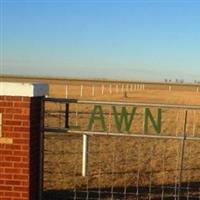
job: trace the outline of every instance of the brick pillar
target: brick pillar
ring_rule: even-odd
[[[39,200],[41,196],[42,176],[41,177],[42,172],[43,136],[42,130],[43,122],[43,95],[45,95],[48,89],[47,85],[41,84],[32,84],[10,83],[1,83],[0,86],[0,159],[0,200]]]

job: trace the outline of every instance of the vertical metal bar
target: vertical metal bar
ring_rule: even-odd
[[[109,110],[108,123],[109,121],[108,130],[110,132],[111,132],[112,124],[112,109],[111,108],[113,107],[110,107]]]
[[[136,189],[136,199],[138,200],[139,198],[139,188],[140,190],[139,186],[140,172],[140,163],[141,159],[140,161],[141,147],[140,149],[141,144],[139,141],[137,144],[137,168],[138,166],[137,170],[137,174]]]
[[[62,126],[62,115],[63,114],[59,113],[59,118],[58,116],[59,124],[59,128],[63,127]],[[62,105],[63,104],[59,103],[59,108],[60,112],[62,109]]]
[[[113,143],[112,141],[112,164],[111,177],[112,181],[111,192],[111,198],[109,199],[113,200],[114,198],[114,178],[115,164],[115,154],[116,146],[116,142],[115,138]]]
[[[166,174],[165,169],[165,160],[166,148],[166,144],[163,145],[162,160],[162,166],[163,172],[162,183],[161,190],[162,188],[162,193],[161,200],[165,199],[164,198],[165,188],[165,172]]]
[[[67,102],[65,105],[65,128],[69,128],[69,105]]]
[[[98,199],[100,200],[101,198],[101,141],[98,141],[98,169],[99,167],[98,172],[99,177],[98,180]]]
[[[76,104],[76,112],[75,110],[76,114],[75,113],[76,117],[76,123],[75,123],[77,127],[78,125],[78,105],[80,104]]]
[[[177,111],[176,116],[176,136],[178,136],[178,129],[179,115],[179,111]]]
[[[152,193],[151,195],[152,191],[152,174],[153,176],[152,167],[152,159],[153,155],[152,157],[153,151],[153,146],[151,146],[150,153],[150,157],[149,155],[150,161],[150,167],[149,182],[149,190],[148,192],[149,200],[153,199],[152,198]]]
[[[124,199],[127,199],[127,176],[128,178],[127,173],[124,173],[124,193],[123,191],[124,195]],[[128,170],[127,169],[127,165],[128,159],[129,148],[127,146],[126,149],[125,154],[126,152],[125,157],[125,161],[124,165],[125,167],[124,171]]]
[[[196,127],[197,123],[195,122],[197,122],[196,117],[196,110],[194,110],[193,113],[193,118],[194,116],[193,121],[193,137],[195,137],[196,131]]]
[[[180,162],[179,173],[179,177],[178,192],[178,200],[180,200],[181,190],[182,177],[183,169],[184,159],[185,143],[186,137],[187,121],[187,116],[188,112],[189,111],[185,110],[184,119],[184,124],[183,137],[181,145],[180,155],[179,159],[180,157]]]
[[[87,176],[88,172],[88,137],[85,133],[83,136],[83,144],[82,159],[82,176],[85,177]]]
[[[192,153],[191,147],[191,143],[189,146],[189,154],[188,161],[190,169],[189,174],[187,178],[188,179],[187,182],[187,200],[191,199],[190,198],[190,189],[191,175],[191,171],[192,167],[191,162],[191,151]]]
[[[41,107],[40,120],[41,120],[40,129],[40,156],[39,160],[40,158],[39,174],[39,192],[38,190],[39,194],[39,200],[42,200],[43,199],[43,195],[44,179],[44,130],[43,132],[44,128],[44,124],[45,110],[45,103],[44,99],[41,99],[41,105],[42,103]],[[1,119],[2,121],[2,118]]]

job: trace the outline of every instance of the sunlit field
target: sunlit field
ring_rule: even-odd
[[[158,84],[137,82],[130,82],[79,80],[47,80],[29,79],[28,81],[43,81],[49,83],[49,97],[98,101],[91,104],[83,103],[73,103],[69,105],[69,125],[81,126],[81,130],[87,131],[92,112],[96,104],[101,105],[104,116],[106,132],[115,134],[100,135],[88,134],[88,158],[87,175],[82,177],[82,151],[83,133],[77,132],[73,129],[69,132],[59,133],[54,133],[46,132],[44,142],[44,199],[48,200],[81,199],[176,199],[199,199],[200,195],[200,140],[184,140],[184,151],[182,151],[183,143],[183,136],[194,138],[200,138],[200,109],[168,108],[162,108],[162,104],[194,106],[200,106],[200,86],[194,85]],[[127,104],[130,103],[160,104],[162,111],[162,127],[159,136],[172,136],[172,138],[162,138],[132,137],[132,135],[144,135],[144,106],[136,106],[136,111],[128,133],[122,128],[120,132],[117,128],[112,107],[116,102],[123,102],[129,117],[133,106]],[[45,126],[52,127],[63,127],[65,122],[62,112],[65,108],[63,104],[49,102],[45,102]],[[97,121],[92,125],[91,132],[102,132],[101,122]],[[158,107],[147,106],[150,110],[155,120],[158,112]],[[147,135],[158,135],[150,122]],[[117,114],[120,114],[123,105],[116,105]],[[111,105],[102,105],[99,101],[112,102]],[[187,121],[185,127],[185,110],[187,110]],[[116,135],[121,132],[120,136]]]

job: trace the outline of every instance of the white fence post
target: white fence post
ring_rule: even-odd
[[[116,84],[116,93],[118,93],[118,84]]]
[[[68,98],[68,85],[66,85],[65,90],[65,98]]]
[[[112,94],[112,85],[110,83],[109,88],[109,93]]]
[[[137,85],[135,83],[134,86],[134,91],[136,91],[137,87],[136,89]]]
[[[104,95],[104,85],[102,85],[102,95]]]
[[[130,86],[130,90],[132,93],[133,89],[133,84],[131,84]]]
[[[129,92],[129,85],[127,83],[126,88],[126,92]]]
[[[83,95],[83,85],[81,85],[80,90],[80,97],[84,96]]]
[[[82,159],[82,175],[83,177],[87,176],[88,172],[88,135],[84,134],[83,137],[83,144]]]
[[[93,84],[92,89],[92,96],[95,96],[95,86]]]

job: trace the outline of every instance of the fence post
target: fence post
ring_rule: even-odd
[[[104,95],[104,86],[103,84],[101,90],[102,88],[102,95]]]
[[[115,90],[116,88],[116,93],[118,93],[118,84],[116,84]]]
[[[126,88],[126,92],[129,92],[129,85],[127,83]]]
[[[145,88],[144,83],[142,86],[142,89],[144,92]]]
[[[137,87],[135,83],[134,86],[134,90],[135,92],[137,90],[136,86]]]
[[[109,88],[109,93],[112,94],[112,85],[110,83]]]
[[[95,96],[95,86],[93,84],[92,89],[92,96]]]
[[[83,85],[81,85],[80,90],[80,97],[84,96],[83,95]]]
[[[68,98],[68,85],[66,85],[65,90],[65,98]]]
[[[67,102],[65,105],[65,128],[69,128],[69,105]]]
[[[83,137],[83,144],[82,159],[82,175],[83,177],[87,176],[88,172],[88,135],[84,134]]]
[[[181,190],[182,177],[183,169],[184,160],[185,144],[186,136],[187,132],[186,134],[187,126],[187,110],[185,110],[184,119],[184,124],[183,137],[181,145],[179,160],[180,158],[179,176],[178,191],[178,200],[180,200]]]

